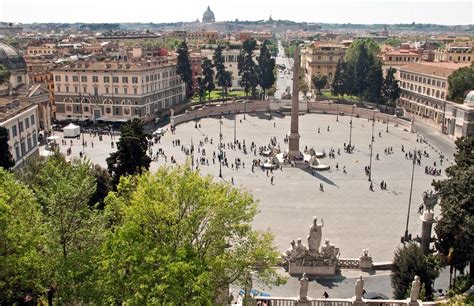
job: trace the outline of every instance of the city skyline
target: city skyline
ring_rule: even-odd
[[[347,0],[323,1],[297,0],[290,3],[282,1],[262,0],[257,1],[243,0],[236,2],[213,0],[184,0],[173,3],[164,4],[160,2],[148,3],[144,0],[137,0],[130,6],[130,2],[105,0],[99,2],[90,0],[83,0],[80,4],[56,0],[39,1],[27,0],[3,0],[0,4],[0,21],[26,23],[56,22],[73,23],[79,22],[90,23],[127,23],[136,22],[147,23],[151,22],[158,23],[201,20],[203,13],[209,4],[215,15],[217,21],[250,20],[267,20],[271,15],[273,19],[292,20],[298,22],[372,24],[427,23],[450,25],[473,25],[473,1],[435,1],[419,0],[415,1],[401,0],[381,1],[369,0],[358,2]],[[186,6],[186,10],[181,9]]]

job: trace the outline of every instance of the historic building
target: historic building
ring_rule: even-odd
[[[415,50],[405,49],[399,49],[397,50],[391,50],[387,51],[382,54],[382,62],[383,66],[397,67],[405,65],[412,63],[416,63],[420,62],[422,55],[421,53]]]
[[[9,85],[12,89],[16,89],[22,85],[28,85],[29,81],[27,75],[27,67],[24,59],[15,49],[8,45],[0,41],[0,64],[7,68],[10,72]]]
[[[470,43],[466,43],[462,45],[456,44],[449,44],[443,49],[439,49],[434,52],[434,60],[438,62],[450,62],[469,63],[474,62],[474,58],[473,49]]]
[[[214,23],[215,21],[215,16],[213,12],[211,11],[209,5],[204,13],[203,12],[202,23]]]
[[[175,105],[185,100],[185,86],[176,70],[176,63],[169,58],[147,59],[136,61],[88,61],[76,63],[53,70],[56,108],[56,119],[61,120],[69,119],[76,120],[126,121],[133,118],[142,118],[146,121],[152,120],[166,112]]]
[[[459,104],[447,100],[448,87],[447,77],[462,66],[452,63],[416,63],[400,67],[398,71],[398,77],[401,90],[401,95],[397,105],[404,109],[407,117],[413,117],[415,121],[421,121],[432,126],[445,134],[455,138],[474,134],[474,94],[469,94],[464,104]]]
[[[301,50],[301,66],[305,74],[305,80],[310,90],[314,88],[311,80],[313,76],[327,76],[329,85],[332,82],[338,61],[343,59],[347,48],[343,45],[331,43],[326,43],[316,42]]]
[[[38,117],[37,113],[38,109],[37,105],[21,100],[19,96],[13,95],[9,95],[9,90],[7,86],[0,86],[0,126],[5,127],[8,131],[8,143],[10,151],[15,161],[15,168],[25,159],[32,155],[38,154],[38,133],[39,129],[38,124]]]

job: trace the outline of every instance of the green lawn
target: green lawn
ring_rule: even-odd
[[[228,98],[237,97],[243,97],[245,96],[245,92],[241,90],[235,90],[231,92],[229,91],[228,90],[227,96]],[[213,90],[211,93],[211,100],[220,99],[222,99],[222,91],[220,90]],[[199,95],[198,97],[197,95],[192,98],[192,101],[199,101]],[[208,98],[208,93],[206,93],[205,99],[207,102]]]
[[[338,96],[340,97],[332,95],[333,94],[329,91],[323,91],[322,93],[324,97],[332,98],[337,99],[342,99],[352,101],[358,101],[358,98],[355,96],[350,95]]]

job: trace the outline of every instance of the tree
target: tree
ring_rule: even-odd
[[[256,89],[259,83],[259,72],[258,67],[255,63],[253,57],[253,51],[256,45],[256,41],[252,39],[244,41],[243,46],[240,53],[238,57],[238,64],[239,76],[241,76],[240,84],[247,96],[250,91],[253,97],[256,97]]]
[[[321,95],[321,89],[325,87],[327,83],[327,77],[325,76],[317,76],[313,75],[311,79],[314,87],[315,87],[319,95]]]
[[[94,177],[96,185],[95,192],[91,196],[89,202],[89,206],[95,208],[100,209],[100,210],[104,208],[104,201],[109,192],[112,191],[113,187],[112,182],[112,178],[107,170],[96,164],[92,167],[91,171],[91,175]]]
[[[225,98],[227,98],[228,90],[229,87],[232,87],[232,81],[233,77],[232,76],[232,72],[230,71],[225,71],[224,73],[223,84],[224,84],[223,88],[225,89],[224,92]]]
[[[216,70],[216,75],[217,85],[221,87],[222,89],[222,93],[223,99],[227,92],[227,88],[229,83],[228,80],[228,75],[226,72],[224,62],[224,58],[222,54],[222,49],[224,48],[220,45],[219,44],[215,50],[213,58],[214,66]]]
[[[353,42],[347,50],[345,55],[344,60],[347,63],[355,66],[355,64],[360,56],[361,49],[365,49],[367,56],[371,56],[375,58],[380,52],[380,46],[371,38],[367,38],[365,39],[357,39],[353,41]]]
[[[382,88],[384,98],[385,98],[387,107],[388,106],[394,106],[395,101],[400,97],[401,92],[398,84],[398,80],[395,77],[396,69],[391,67],[389,67],[386,76],[384,80],[383,89]]]
[[[474,63],[472,63],[470,67],[464,67],[457,70],[451,74],[448,78],[448,99],[457,103],[463,103],[465,97],[469,91],[474,89]]]
[[[274,85],[275,81],[275,76],[274,72],[275,66],[275,59],[273,59],[271,54],[267,47],[267,40],[262,45],[260,49],[260,56],[258,57],[259,85],[263,91],[263,95],[265,98],[266,91]]]
[[[382,102],[382,90],[384,81],[381,63],[376,59],[370,67],[367,75],[366,82],[365,96],[368,101],[373,102],[379,104]]]
[[[15,162],[11,153],[9,149],[8,141],[9,139],[9,130],[4,127],[0,127],[0,167],[5,169],[8,170],[14,166]]]
[[[0,84],[5,83],[3,82],[8,82],[10,77],[10,72],[4,65],[0,64]]]
[[[206,91],[205,82],[204,84],[204,80],[200,75],[197,79],[198,87],[198,91],[199,101],[202,102],[202,101],[205,97]]]
[[[331,91],[332,95],[337,96],[343,95],[344,93],[343,87],[344,85],[344,75],[343,77],[344,72],[343,69],[344,69],[343,65],[344,65],[343,61],[339,60],[336,66],[335,72],[332,84],[331,85]]]
[[[33,193],[23,184],[18,181],[13,175],[0,168],[0,305],[24,305],[28,296],[32,300],[31,304],[38,304],[39,297],[43,295],[48,265],[49,249],[47,245],[47,228],[42,221],[41,209],[37,202]]]
[[[75,159],[68,163],[62,155],[58,154],[47,159],[40,170],[34,184],[30,185],[42,209],[45,222],[48,226],[48,246],[51,250],[48,259],[51,263],[51,268],[48,274],[48,298],[51,302],[56,295],[57,302],[66,304],[79,300],[86,302],[90,299],[90,295],[94,290],[95,285],[92,277],[95,270],[93,257],[97,254],[103,235],[103,227],[98,210],[90,210],[89,203],[90,199],[96,188],[95,180],[91,173],[91,164],[87,161]]]
[[[433,299],[433,287],[434,281],[439,275],[439,268],[434,256],[432,255],[425,256],[419,246],[414,243],[410,243],[401,247],[396,250],[392,266],[391,283],[394,290],[394,295],[396,299],[401,299],[408,298],[412,282],[415,275],[419,276],[421,282],[424,286],[425,292],[425,297],[428,301]]]
[[[215,90],[214,79],[214,73],[212,61],[207,58],[203,60],[202,67],[203,80],[205,88],[208,93],[208,100],[210,104],[211,93],[214,88]]]
[[[271,267],[278,262],[278,253],[272,243],[272,236],[268,233],[255,232],[252,228],[252,221],[257,212],[256,204],[251,196],[227,184],[213,182],[211,176],[203,177],[196,171],[192,171],[186,166],[179,166],[175,168],[160,168],[155,174],[145,173],[132,180],[127,178],[121,180],[117,193],[111,193],[107,199],[106,209],[116,222],[102,249],[98,272],[101,294],[99,304],[171,304],[176,305],[193,304],[212,305],[219,289],[226,288],[231,283],[242,284],[251,270],[256,270],[264,283],[278,283],[282,281]]]
[[[361,98],[365,91],[367,84],[367,77],[371,63],[373,63],[373,57],[370,57],[367,49],[363,43],[358,46],[358,55],[355,59],[355,62],[352,64],[354,68],[354,94]]]
[[[190,62],[189,57],[189,53],[187,43],[184,41],[182,41],[179,46],[177,50],[178,55],[177,56],[177,71],[180,76],[182,80],[186,85],[186,92],[188,97],[192,94],[193,90],[192,89],[193,80],[192,79],[192,71]]]
[[[147,155],[148,147],[148,135],[144,131],[144,123],[136,118],[121,127],[121,134],[120,139],[117,143],[117,151],[111,154],[106,160],[108,166],[108,170],[112,177],[113,186],[117,185],[121,176],[134,175],[142,172],[148,170],[151,160],[151,158]]]
[[[435,231],[438,239],[435,244],[438,251],[446,256],[451,252],[451,263],[454,268],[462,272],[468,263],[470,263],[470,274],[472,279],[474,272],[474,192],[472,188],[474,181],[474,136],[470,136],[456,139],[457,152],[455,155],[455,164],[446,169],[447,179],[433,182],[436,191],[440,197],[441,216],[435,227]]]
[[[302,91],[305,97],[306,97],[307,93],[309,90],[309,88],[306,82],[302,79],[299,82],[299,90],[301,93]]]

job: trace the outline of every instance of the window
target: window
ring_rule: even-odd
[[[73,77],[72,75],[73,82],[78,82],[78,76],[74,75]]]
[[[32,114],[30,118],[31,122],[31,125],[35,125],[35,116],[33,115]]]
[[[106,94],[109,94],[109,87],[105,87]]]
[[[98,76],[92,76],[92,82],[97,83],[98,81]]]
[[[17,135],[17,127],[18,126],[14,125],[12,127],[12,133],[13,137],[16,137]]]
[[[69,90],[69,86],[65,86],[65,90],[68,94]]]
[[[98,96],[99,95],[98,91],[98,87],[94,87],[94,96]]]
[[[86,94],[87,92],[87,87],[85,86],[83,86],[83,93]]]
[[[57,88],[57,92],[60,92],[60,85],[57,85],[56,90]]]
[[[28,151],[31,150],[32,146],[31,137],[27,137],[27,143]]]
[[[87,106],[85,106],[84,109],[85,112],[89,112],[89,107]]]
[[[68,82],[68,75],[65,75],[65,82]]]
[[[87,76],[81,76],[81,82],[87,82]]]
[[[134,84],[138,83],[138,77],[132,77],[132,83],[136,83]]]
[[[29,118],[25,118],[25,127],[27,130],[30,126],[30,123]]]
[[[136,96],[137,93],[137,88],[133,88],[133,91]]]
[[[127,94],[127,89],[125,86],[123,89],[123,94]]]
[[[104,83],[109,83],[110,82],[110,78],[108,76],[104,76],[103,79]]]
[[[60,82],[61,80],[61,76],[59,75],[55,75],[55,80],[56,82]]]
[[[37,144],[37,137],[36,132],[33,132],[32,136],[33,142],[33,146],[36,146]]]
[[[20,149],[19,151],[19,146],[17,145],[15,145],[16,159],[17,159],[21,158]]]
[[[118,87],[114,88],[114,93],[117,94],[118,94],[118,88],[116,88]]]
[[[145,77],[147,83],[148,81],[149,83],[149,76],[148,75]]]
[[[122,83],[128,83],[128,77],[122,77]]]
[[[119,77],[115,77],[115,76],[112,78],[113,82],[114,83],[118,83],[119,81]]]
[[[111,110],[108,106],[106,109],[106,113],[109,114],[110,114]]]
[[[21,146],[20,144],[21,150],[21,154],[24,155],[26,151],[25,144],[25,142],[23,141],[21,141]]]

